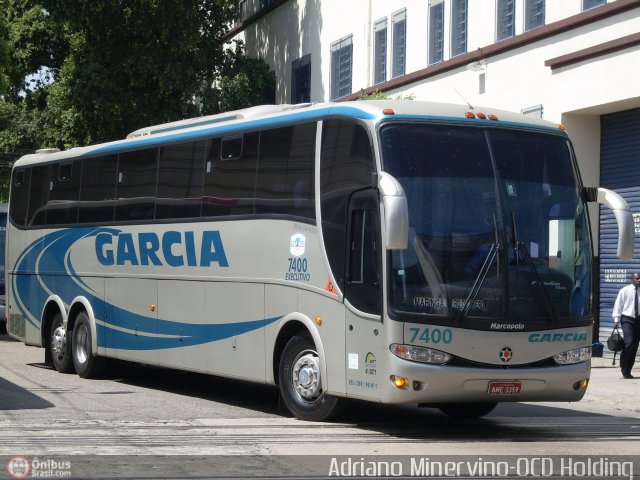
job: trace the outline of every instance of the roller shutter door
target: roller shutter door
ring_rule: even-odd
[[[624,286],[630,283],[630,277],[633,272],[640,270],[640,108],[601,116],[601,166],[600,185],[613,190],[622,195],[630,206],[634,215],[636,237],[634,259],[630,261],[619,260],[616,256],[617,236],[617,228],[614,216],[608,208],[600,207],[600,242],[599,246],[600,264],[600,341],[606,344],[606,339],[610,334],[613,322],[611,316],[613,307],[618,291]],[[605,346],[605,356],[607,351]]]

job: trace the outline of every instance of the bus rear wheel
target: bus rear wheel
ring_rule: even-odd
[[[74,365],[71,356],[71,335],[64,327],[62,315],[58,312],[54,317],[51,326],[49,338],[49,352],[53,365],[58,372],[63,373],[73,373],[74,369]]]
[[[323,391],[320,373],[320,362],[312,339],[307,335],[296,335],[289,340],[284,349],[279,364],[279,387],[282,398],[289,411],[299,419],[311,421],[320,421],[329,419],[339,414],[346,400],[330,396]]]
[[[92,344],[92,337],[89,318],[85,311],[78,313],[73,330],[72,355],[76,371],[81,378],[96,378],[104,371],[105,363],[104,359],[94,355]]]
[[[439,409],[448,416],[454,418],[464,418],[468,419],[473,418],[479,418],[489,413],[497,406],[497,402],[487,402],[485,403],[455,403],[439,405]]]

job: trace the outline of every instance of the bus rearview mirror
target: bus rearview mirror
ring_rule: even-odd
[[[381,172],[378,177],[378,186],[382,199],[384,210],[384,234],[385,248],[389,250],[402,250],[408,248],[408,232],[409,228],[408,207],[406,196],[404,190],[398,181],[392,176],[385,172]]]
[[[635,232],[633,216],[629,206],[622,196],[611,190],[600,187],[585,187],[585,195],[588,201],[598,203],[607,206],[613,211],[618,227],[618,234],[617,257],[624,260],[629,260],[633,258],[634,254]]]

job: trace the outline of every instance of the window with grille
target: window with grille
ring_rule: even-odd
[[[545,25],[545,0],[525,0],[525,32]]]
[[[383,83],[387,78],[387,19],[385,18],[376,22],[374,26],[374,84]]]
[[[515,32],[515,25],[514,21],[515,13],[515,0],[498,0],[497,5],[497,29],[496,40],[498,41],[509,38],[514,36]]]
[[[451,57],[466,53],[467,49],[467,36],[468,0],[452,0],[451,36]]]
[[[583,10],[587,10],[595,7],[603,5],[607,3],[606,0],[582,0],[582,8]]]
[[[331,91],[330,95],[332,100],[351,94],[352,89],[352,64],[353,48],[352,37],[351,35],[331,44]]]
[[[394,78],[405,74],[406,60],[406,8],[393,14],[392,21],[392,32],[393,36],[392,43],[392,78]]]
[[[429,64],[435,64],[443,61],[444,43],[444,2],[441,0],[431,1],[429,9]]]
[[[309,54],[297,59],[292,62],[292,69],[291,102],[294,103],[303,103],[310,102],[311,76],[311,55]]]

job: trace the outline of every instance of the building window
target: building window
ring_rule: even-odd
[[[378,21],[374,24],[374,85],[386,81],[387,73],[386,74],[387,64],[387,19],[385,18]]]
[[[238,8],[240,20],[242,21],[246,20],[249,16],[248,9],[247,0],[240,0],[238,4]]]
[[[406,8],[393,14],[392,19],[392,47],[393,51],[392,56],[392,78],[394,78],[405,74],[406,56]]]
[[[444,0],[433,0],[430,2],[429,13],[429,64],[435,64],[443,61],[444,43]]]
[[[545,25],[545,0],[525,0],[525,32]]]
[[[514,21],[515,13],[515,0],[498,0],[497,5],[497,32],[496,37],[497,41],[513,37],[515,33],[515,25]]]
[[[582,0],[582,7],[583,11],[588,10],[592,8],[606,4],[606,0]]]
[[[331,100],[339,98],[350,94],[352,90],[352,60],[353,50],[352,37],[351,35],[336,42],[331,45],[331,93],[330,91]]]
[[[451,57],[466,53],[467,49],[467,40],[468,0],[452,0],[451,39]]]
[[[311,55],[308,54],[292,62],[292,68],[291,103],[303,103],[310,102],[311,76]]]

